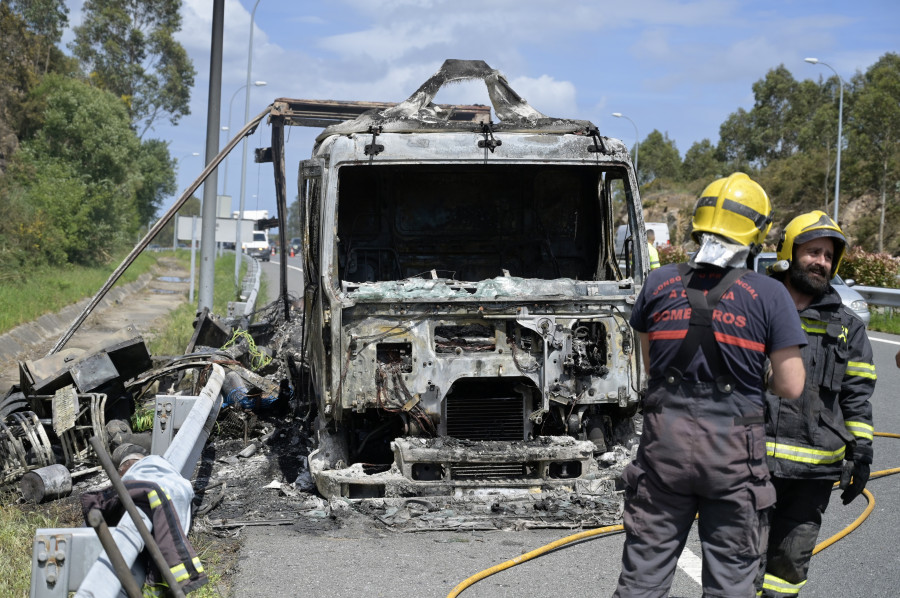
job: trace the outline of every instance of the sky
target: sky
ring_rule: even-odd
[[[245,112],[254,117],[276,98],[402,102],[448,58],[483,60],[506,77],[512,87],[534,107],[548,116],[591,120],[603,135],[621,139],[630,147],[655,129],[668,135],[682,155],[695,143],[707,139],[716,144],[721,123],[734,111],[753,108],[752,85],[782,63],[799,80],[833,77],[829,67],[803,62],[809,56],[828,64],[847,82],[889,52],[900,52],[900,3],[895,0],[556,0],[329,0],[225,0],[221,119],[220,148],[243,126]],[[166,201],[160,213],[168,209],[199,174],[205,163],[213,0],[183,0],[183,28],[175,37],[185,47],[197,72],[190,105],[191,113],[174,126],[162,121],[144,136],[168,141],[171,155],[178,160],[177,193]],[[269,146],[269,128],[262,125],[250,139],[244,183],[244,210],[276,210],[271,164],[254,164],[252,148]],[[317,128],[288,127],[286,149],[289,203],[295,199],[297,164],[310,156]],[[241,146],[236,147],[218,174],[217,193],[231,195],[233,210],[239,208],[241,184]],[[437,95],[437,103],[490,104],[482,83],[457,85]],[[245,107],[251,13],[254,21],[250,81],[266,81],[265,87],[251,84],[250,105]],[[70,25],[80,23],[82,0],[68,0]],[[612,117],[615,111],[630,119]]]

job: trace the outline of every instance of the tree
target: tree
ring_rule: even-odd
[[[772,160],[791,156],[797,148],[797,134],[808,111],[807,106],[798,100],[799,85],[783,64],[775,69],[770,70],[763,79],[752,85],[755,101],[751,114],[752,131],[749,152],[750,159],[759,161],[760,165],[764,166]]]
[[[196,73],[183,47],[172,37],[181,27],[180,0],[86,0],[83,9],[83,24],[75,28],[75,39],[70,47],[89,73],[93,82],[121,98],[128,107],[131,122],[142,138],[158,119],[167,115],[172,125],[176,124],[182,116],[189,114],[189,97]]]
[[[736,170],[744,170],[748,165],[763,168],[774,160],[788,158],[800,149],[800,135],[811,116],[823,103],[823,95],[819,86],[811,82],[798,83],[782,64],[767,73],[765,77],[753,84],[754,107],[748,112],[740,108],[721,125],[719,150]]]
[[[34,104],[42,107],[40,125],[29,138],[23,139],[20,149],[15,155],[6,185],[7,201],[15,205],[31,228],[41,227],[22,241],[31,243],[47,262],[97,263],[105,261],[113,250],[133,237],[137,223],[136,195],[142,184],[140,165],[141,145],[131,127],[124,105],[113,94],[92,87],[78,80],[49,73],[34,91],[31,99]]]
[[[750,114],[741,107],[736,112],[729,115],[725,122],[720,125],[718,150],[718,154],[724,157],[729,166],[729,170],[744,171],[751,160],[751,146],[752,126]]]
[[[51,52],[60,40],[63,32],[68,24],[68,8],[63,0],[13,0],[12,6],[22,17],[29,29],[37,35],[36,42],[34,46],[35,55],[34,62],[37,66],[43,58],[43,72],[47,73],[50,62]]]
[[[176,193],[175,164],[168,151],[168,142],[150,138],[142,143],[138,154],[137,165],[141,174],[140,181],[136,194],[136,207],[138,218],[141,223],[149,224],[155,217],[165,198]]]
[[[685,154],[682,171],[684,181],[708,180],[723,176],[726,169],[724,163],[719,159],[717,150],[707,138],[699,142],[695,142]]]
[[[654,129],[640,145],[640,170],[638,178],[640,184],[645,184],[656,179],[666,179],[672,181],[681,180],[681,158],[673,140],[669,139],[668,134],[663,134]]]
[[[884,226],[888,191],[895,193],[900,177],[900,94],[900,55],[888,52],[863,74],[854,77],[855,90],[853,101],[853,107],[848,123],[848,129],[857,146],[855,156],[869,166],[868,171],[880,195],[880,214],[878,232],[878,251],[882,253],[884,245]]]

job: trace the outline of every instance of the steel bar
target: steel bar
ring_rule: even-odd
[[[131,572],[111,534],[101,512],[97,509],[92,509],[88,514],[88,523],[95,531],[101,544],[112,564],[117,577],[129,598],[142,598],[141,589]]]

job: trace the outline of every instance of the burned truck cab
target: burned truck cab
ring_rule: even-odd
[[[597,474],[597,456],[627,435],[645,382],[636,337],[627,320],[647,269],[646,243],[639,243],[627,276],[613,254],[617,214],[624,213],[643,235],[641,204],[630,156],[622,142],[602,136],[590,122],[546,117],[522,100],[499,73],[480,61],[449,61],[404,103],[326,128],[318,138],[311,159],[301,162],[299,181],[305,281],[303,345],[308,365],[304,387],[317,407],[317,447],[309,459],[312,475],[322,495],[355,498],[454,494],[492,487],[527,490],[572,486]],[[481,79],[486,83],[497,122],[458,121],[431,101],[442,84],[460,79]]]

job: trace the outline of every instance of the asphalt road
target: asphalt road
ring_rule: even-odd
[[[308,595],[326,598],[359,595],[370,597],[411,598],[447,596],[459,583],[484,570],[570,535],[560,530],[532,530],[509,532],[442,532],[390,533],[361,524],[332,531],[309,532],[283,527],[245,528],[234,590],[236,598],[260,598],[281,595]],[[900,476],[894,475],[872,480],[868,487],[876,500],[873,512],[855,531],[814,557],[808,581],[801,595],[805,598],[851,598],[894,597],[900,592],[900,550],[897,546],[900,526]],[[552,552],[483,579],[462,592],[463,598],[488,598],[542,596],[557,598],[612,595],[616,584],[624,535],[616,534],[565,545]],[[876,431],[900,434],[900,373],[893,360],[900,345],[900,336],[871,333],[879,381],[873,399]],[[686,598],[700,596],[699,571],[700,546],[694,530],[676,575],[671,596]],[[824,520],[820,542],[843,530],[863,512],[867,502],[861,497],[845,508],[836,492]],[[900,439],[876,438],[874,471],[900,467]]]
[[[268,262],[261,262],[261,270],[267,281],[267,297],[260,302],[263,304],[269,304],[277,299],[280,289],[279,281],[280,279],[280,264],[282,260],[281,254],[272,256]],[[303,294],[303,286],[302,265],[300,255],[296,255],[293,257],[287,256],[287,272],[288,294],[294,297],[301,298]]]

